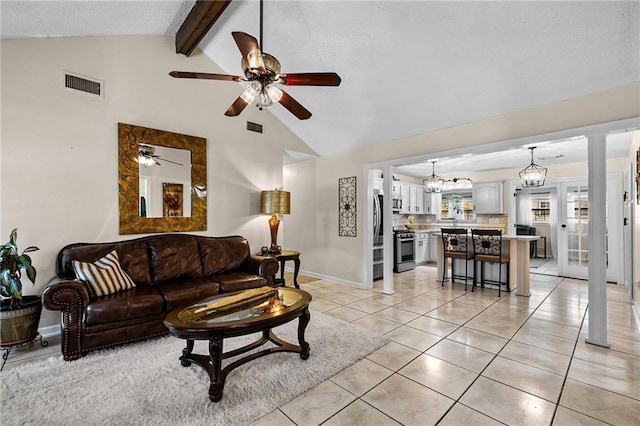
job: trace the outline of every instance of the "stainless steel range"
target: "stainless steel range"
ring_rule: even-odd
[[[414,244],[415,240],[415,232],[406,230],[404,231],[394,231],[394,272],[402,272],[415,269],[415,248]]]

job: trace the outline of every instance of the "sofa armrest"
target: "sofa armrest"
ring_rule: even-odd
[[[275,286],[275,276],[279,269],[279,263],[274,257],[266,257],[254,255],[250,255],[245,261],[243,265],[243,271],[264,277],[268,281],[268,285]]]
[[[69,360],[76,359],[82,356],[81,328],[86,308],[90,300],[90,296],[88,288],[86,284],[77,280],[54,277],[49,282],[42,296],[42,302],[44,307],[50,310],[57,310],[61,311],[61,338],[62,350],[65,360]]]

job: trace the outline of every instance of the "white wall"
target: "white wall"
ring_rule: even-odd
[[[199,51],[189,58],[175,54],[173,37],[111,37],[2,40],[1,87],[0,236],[4,242],[13,228],[19,228],[19,248],[36,245],[42,249],[31,256],[39,274],[34,288],[24,279],[25,294],[40,294],[54,273],[55,256],[62,246],[76,242],[106,242],[137,237],[119,235],[117,139],[117,123],[121,122],[207,138],[208,230],[202,234],[217,236],[239,234],[248,238],[254,251],[270,241],[267,217],[259,215],[260,190],[282,186],[282,150],[286,149],[312,154],[311,150],[267,112],[248,107],[240,117],[230,118],[223,114],[243,89],[238,83],[173,79],[167,75],[172,70],[223,72]],[[61,89],[61,70],[70,71],[105,81],[105,96],[102,100]],[[263,135],[246,131],[246,120],[264,124]],[[46,311],[40,326],[56,324],[59,320],[57,313]]]
[[[634,207],[634,227],[632,231],[634,236],[633,247],[633,279],[635,303],[639,313],[640,311],[640,204],[637,203],[637,192],[631,195],[632,199],[636,203]],[[637,162],[636,154],[640,147],[640,132],[635,132],[630,148],[628,161],[633,163],[634,167],[633,168],[634,172],[640,170],[640,166]],[[640,191],[640,187],[636,184],[634,187],[636,191]]]
[[[304,193],[308,202],[313,203],[315,220],[292,214],[286,226],[297,231],[294,239],[288,232],[285,236],[285,246],[306,253],[314,253],[301,266],[302,270],[354,283],[363,283],[363,237],[368,230],[363,229],[365,208],[364,165],[421,155],[458,149],[602,123],[610,122],[640,116],[640,83],[561,102],[410,137],[378,144],[285,167],[284,184],[286,188],[295,187],[298,192]],[[338,237],[337,226],[337,182],[340,177],[356,176],[358,180],[357,217],[357,238]],[[315,176],[315,181],[295,182],[295,177],[304,175]]]

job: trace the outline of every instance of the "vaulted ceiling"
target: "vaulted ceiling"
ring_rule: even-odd
[[[640,2],[530,2],[333,1],[289,1],[265,0],[264,5],[263,50],[277,57],[284,72],[336,71],[343,79],[340,87],[289,87],[286,91],[314,114],[309,120],[299,121],[279,104],[269,108],[273,114],[320,155],[326,155],[594,93],[640,81]],[[64,1],[40,2],[3,0],[0,4],[1,23],[0,33],[3,38],[160,34],[175,34],[195,1]],[[233,0],[199,45],[200,49],[227,73],[241,76],[240,53],[231,35],[231,31],[244,31],[259,38],[259,2],[255,0]],[[202,82],[176,80],[175,84],[200,84],[214,96],[219,85],[238,84],[238,95],[243,89],[240,83],[212,81]]]

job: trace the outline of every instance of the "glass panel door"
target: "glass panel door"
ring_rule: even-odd
[[[572,183],[563,185],[563,189],[562,194],[564,199],[561,211],[561,244],[558,255],[560,275],[578,278],[588,278],[588,225],[589,215],[588,192],[587,183],[581,184]]]
[[[560,224],[558,242],[558,259],[559,275],[569,277],[588,279],[589,249],[588,241],[589,207],[588,196],[589,192],[586,180],[563,183],[560,192],[562,198],[559,202],[560,206]],[[621,282],[622,258],[622,195],[619,189],[621,185],[620,177],[613,176],[607,178],[607,198],[605,214],[606,226],[606,234],[605,261],[607,269],[607,282]]]

